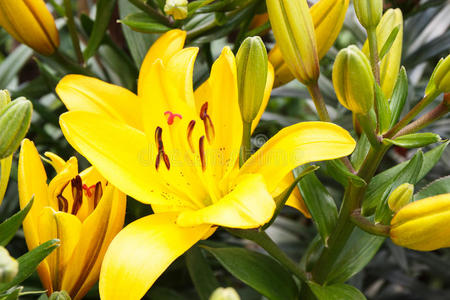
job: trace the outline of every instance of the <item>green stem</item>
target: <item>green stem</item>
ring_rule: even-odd
[[[372,147],[376,149],[378,148],[380,144],[380,140],[379,139],[375,133],[375,129],[373,125],[376,122],[371,118],[370,114],[357,114],[356,116],[359,122],[359,123],[367,137]]]
[[[370,60],[373,74],[377,83],[380,84],[380,73],[379,60],[378,49],[376,33],[376,29],[375,27],[367,30],[369,47],[370,51]]]
[[[407,115],[406,115],[392,128],[386,133],[383,136],[387,138],[391,138],[403,128],[415,117],[427,106],[441,93],[437,91],[435,91],[425,95],[414,107],[414,108],[409,111]]]
[[[248,123],[244,121],[243,124],[243,135],[239,159],[240,157],[240,166],[242,166],[248,159],[251,155],[251,123]]]
[[[313,82],[307,86],[309,92],[312,98],[318,114],[320,120],[326,122],[330,122],[331,120],[324,101],[323,97],[321,93],[318,85],[318,81]]]
[[[253,241],[260,246],[265,250],[273,257],[279,261],[282,265],[290,271],[300,280],[304,282],[308,281],[310,279],[310,275],[303,270],[279,248],[275,242],[263,231],[253,230],[227,229],[229,232],[238,237]]]
[[[367,186],[357,187],[350,182],[349,186],[347,187],[335,229],[328,240],[328,247],[325,247],[313,269],[313,277],[314,281],[320,284],[326,282],[327,277],[332,267],[342,251],[355,226],[350,217],[352,212],[360,208]],[[371,148],[357,175],[369,183],[384,155],[389,148],[389,146],[382,145],[377,149]]]
[[[67,20],[67,24],[70,35],[72,42],[78,61],[79,64],[83,65],[84,63],[84,59],[82,51],[81,51],[79,38],[77,32],[75,23],[72,9],[71,0],[64,0],[65,13]]]
[[[165,26],[173,27],[173,25],[169,20],[169,19],[159,13],[157,10],[140,0],[129,0],[129,2],[143,11],[158,21],[162,24],[167,25]]]
[[[352,213],[350,217],[352,222],[356,225],[361,229],[371,234],[377,235],[380,236],[389,237],[390,227],[390,226],[378,224],[375,224],[363,216],[361,215],[361,211],[362,210],[358,209]]]
[[[214,19],[213,21],[199,28],[197,28],[194,30],[188,32],[186,37],[187,41],[191,41],[202,35],[207,32],[217,27],[217,23]]]

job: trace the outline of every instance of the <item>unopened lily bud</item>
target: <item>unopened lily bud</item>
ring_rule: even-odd
[[[266,82],[268,69],[268,61],[266,49],[260,37],[255,36],[246,38],[239,49],[236,58],[239,100],[239,104],[242,118],[244,122],[251,123],[257,115],[260,109],[264,96]]]
[[[17,275],[18,271],[18,263],[14,258],[10,256],[9,252],[3,247],[0,246],[0,283],[5,283],[9,282]]]
[[[19,0],[2,0],[0,3],[0,25],[12,36],[18,41],[29,46],[36,51],[44,55],[52,55],[59,46],[59,35],[53,17],[47,8],[44,0]]]
[[[431,251],[441,248],[450,247],[450,228],[448,224],[450,217],[450,194],[442,194],[413,202],[405,206],[395,215],[391,221],[391,225],[390,236],[392,241],[397,245],[415,250],[424,251]]]
[[[240,298],[238,294],[234,289],[230,287],[226,288],[219,287],[213,292],[209,299],[210,300],[240,300]]]
[[[399,210],[410,202],[412,198],[414,190],[414,186],[413,185],[408,183],[404,183],[396,188],[390,195],[388,199],[388,204],[390,209],[394,212],[398,212]]]
[[[32,103],[24,98],[19,98],[10,103],[0,111],[0,159],[6,158],[14,152],[19,146],[26,134],[30,125],[32,112]]]
[[[338,99],[343,106],[355,113],[360,114],[367,114],[373,106],[374,100],[374,78],[370,64],[367,58],[357,47],[352,45],[340,51],[337,56],[333,68],[332,80],[336,93]]]
[[[432,80],[433,80],[436,87],[439,91],[443,93],[447,93],[450,92],[450,53],[436,68],[434,74],[433,72]]]
[[[301,82],[306,85],[316,81],[319,76],[319,62],[314,27],[311,15],[306,0],[298,0],[294,1],[288,0],[266,0],[267,8],[272,28],[277,44],[280,48],[282,54],[292,74]]]
[[[380,63],[380,83],[383,93],[386,98],[391,98],[394,87],[400,68],[402,51],[403,31],[403,17],[400,9],[388,9],[383,15],[376,29],[377,45],[379,53],[382,49],[393,30],[398,26],[398,32],[394,41],[391,46],[390,50],[385,54]],[[369,48],[368,41],[366,41],[363,47],[363,51],[369,58]]]
[[[268,58],[269,62],[273,65],[275,74],[273,86],[275,88],[283,85],[295,79],[295,77],[290,71],[288,66],[284,60],[280,48],[276,44],[268,54]]]
[[[49,298],[49,300],[71,300],[71,298],[67,292],[65,291],[61,291],[57,292],[54,292]]]
[[[175,20],[179,20],[184,19],[187,17],[188,13],[188,1],[186,0],[167,0],[164,7],[164,12],[168,15],[172,15]]]
[[[6,90],[0,90],[0,111],[3,110],[4,107],[6,107],[6,105],[10,103],[11,100],[9,92]]]
[[[382,16],[383,8],[383,0],[353,0],[356,15],[362,26],[367,29],[376,27],[380,21]]]

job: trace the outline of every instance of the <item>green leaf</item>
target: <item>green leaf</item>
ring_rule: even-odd
[[[3,292],[27,279],[36,269],[40,262],[48,256],[55,248],[59,247],[59,239],[54,239],[44,243],[23,255],[17,259],[19,266],[19,270],[16,276],[11,282],[0,284],[0,292]]]
[[[28,213],[32,206],[34,199],[34,195],[33,197],[29,202],[25,208],[6,220],[2,223],[0,225],[0,246],[6,246],[13,237],[21,225],[24,219]]]
[[[138,32],[149,33],[163,33],[171,29],[171,28],[162,24],[155,20],[145,13],[140,12],[131,14],[120,20],[120,22],[128,26],[133,30]]]
[[[410,160],[393,167],[373,177],[368,186],[362,206],[362,212],[364,216],[368,216],[374,213],[376,207],[383,195],[385,191],[392,183],[392,179],[395,178],[410,161]],[[424,157],[423,166],[417,178],[417,181],[411,184],[415,184],[419,181],[434,167],[441,157],[449,142],[446,142],[425,153]]]
[[[4,295],[3,293],[0,297],[1,300],[15,300],[19,299],[20,293],[23,289],[23,287],[21,286],[8,290]]]
[[[188,268],[189,273],[198,294],[201,300],[208,300],[211,294],[220,286],[200,248],[196,246],[194,246],[187,252],[186,257],[186,264]]]
[[[358,187],[365,186],[366,182],[360,177],[354,174],[348,170],[348,169],[342,161],[338,159],[334,160],[328,161],[326,163],[327,169],[327,173],[344,186],[347,186],[349,180],[353,182],[354,185]]]
[[[96,8],[96,15],[94,24],[92,32],[89,39],[88,44],[83,54],[85,60],[87,60],[94,55],[96,51],[100,45],[102,41],[106,31],[109,23],[115,6],[116,0],[98,0]]]
[[[420,200],[421,199],[438,195],[443,194],[450,193],[450,174],[449,176],[443,177],[436,180],[431,183],[422,189],[416,194],[414,196],[414,201]]]
[[[443,141],[440,136],[436,134],[432,133],[415,133],[413,134],[409,134],[401,136],[393,140],[389,139],[383,139],[383,142],[410,149],[423,147],[435,143]]]
[[[151,300],[162,300],[160,299],[169,300],[186,300],[186,299],[174,291],[174,290],[162,287],[156,287],[155,285],[155,287],[151,289],[148,295],[148,299]]]
[[[352,286],[344,284],[338,284],[323,286],[313,282],[308,282],[308,285],[318,300],[345,300],[349,299],[354,300],[365,300],[366,298],[359,290]]]
[[[364,161],[370,149],[370,144],[367,137],[364,133],[362,133],[360,138],[359,139],[354,152],[353,152],[351,156],[351,160],[352,164],[356,170],[360,170],[359,169]]]
[[[330,284],[339,283],[343,283],[360,271],[370,262],[386,238],[367,233],[357,227],[355,227],[343,250],[333,266],[327,278],[326,283]]]
[[[313,172],[304,177],[299,183],[299,189],[314,222],[325,245],[327,245],[328,238],[333,231],[338,217],[338,214],[335,202],[327,190]],[[302,172],[307,166],[304,166],[294,169],[294,175],[295,176]]]
[[[384,224],[388,224],[391,219],[393,214],[388,205],[388,201],[389,195],[392,191],[402,184],[407,183],[414,184],[418,182],[418,177],[422,168],[424,160],[424,154],[420,149],[409,162],[395,178],[391,178],[390,182],[390,186],[386,189],[378,203],[375,214],[375,221]]]
[[[407,99],[408,93],[408,80],[405,68],[404,69],[403,65],[398,75],[390,101],[391,118],[389,127],[393,127],[398,121],[400,117]]]
[[[394,42],[400,29],[400,25],[397,25],[391,32],[384,44],[379,54],[379,60],[381,61],[387,53],[388,53]]]
[[[29,60],[33,53],[31,49],[24,45],[20,45],[11,53],[7,57],[0,65],[0,86],[2,89],[7,87],[25,64]]]
[[[375,84],[375,89],[374,87],[375,92],[376,104],[378,115],[379,132],[383,134],[389,130],[389,127],[391,118],[391,114],[389,104],[387,100],[384,96],[383,92],[378,84]]]
[[[298,289],[291,275],[285,269],[269,256],[256,252],[241,248],[229,247],[231,248],[213,248],[203,246],[203,248],[212,254],[231,274],[251,287],[266,297],[271,300],[283,300],[298,299]]]

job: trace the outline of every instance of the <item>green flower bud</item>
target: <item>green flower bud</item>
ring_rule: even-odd
[[[363,27],[367,29],[371,28],[375,28],[381,20],[383,9],[383,0],[354,0],[354,6],[356,14],[359,20]]]
[[[9,92],[6,90],[0,90],[0,111],[2,111],[5,106],[10,103],[10,101],[11,101]]]
[[[413,185],[408,183],[404,183],[396,188],[390,195],[388,199],[388,203],[389,207],[393,212],[397,212],[403,207],[411,201],[413,194],[414,190],[414,186]]]
[[[174,19],[179,20],[184,19],[187,17],[188,13],[188,1],[186,0],[167,0],[164,7],[164,11],[167,15],[171,15]]]
[[[67,292],[65,291],[61,291],[57,292],[54,292],[49,298],[49,300],[71,300],[71,298]]]
[[[0,159],[6,158],[14,152],[19,146],[22,140],[25,136],[28,130],[31,121],[32,109],[32,103],[24,98],[19,98],[10,103],[0,111]]]
[[[433,72],[432,80],[433,80],[436,87],[439,91],[443,93],[447,93],[450,92],[450,53],[436,68],[434,74]]]
[[[343,106],[355,113],[360,114],[367,114],[373,106],[374,100],[374,78],[370,64],[367,58],[357,47],[352,45],[340,51],[337,56],[333,67],[332,80],[338,99]]]
[[[209,299],[210,300],[240,300],[240,298],[238,294],[234,289],[230,287],[226,288],[219,287],[213,292]]]
[[[17,275],[19,266],[18,267],[18,262],[12,257],[11,257],[9,253],[5,248],[0,246],[0,283],[5,283],[9,282]]]
[[[247,123],[251,123],[257,115],[261,106],[264,96],[268,70],[268,59],[265,47],[260,37],[247,37],[244,41],[238,51],[236,58],[239,100],[240,109],[243,121]]]

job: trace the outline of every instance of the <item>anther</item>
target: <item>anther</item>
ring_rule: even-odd
[[[188,143],[192,152],[194,153],[195,151],[194,144],[193,146],[192,139],[192,133],[196,123],[194,120],[191,120],[189,124],[188,123],[187,132],[187,137]]]
[[[175,117],[179,117],[177,118],[182,119],[182,116],[179,114],[172,113],[171,111],[167,111],[163,114],[167,116],[168,116],[167,123],[170,125],[172,125],[174,121]]]
[[[66,198],[61,194],[57,196],[58,204],[58,210],[63,212],[67,212],[68,210],[68,202]]]
[[[205,171],[206,169],[206,160],[204,148],[204,136],[202,136],[199,140],[199,152],[202,166],[202,170]]]
[[[94,210],[97,207],[98,203],[101,198],[103,194],[103,192],[101,182],[97,182],[94,187],[94,199],[93,197],[94,205]]]
[[[169,171],[170,169],[170,163],[168,155],[166,153],[162,152],[163,159],[166,166]]]
[[[210,143],[214,140],[215,134],[215,132],[213,124],[211,119],[207,112],[208,108],[208,102],[205,102],[202,106],[200,112],[200,117],[204,124],[205,131],[208,142]]]
[[[162,128],[158,126],[155,131],[155,141],[158,147],[158,149],[162,149],[163,148],[162,137]]]
[[[157,144],[158,150],[158,151],[155,162],[155,166],[156,170],[158,170],[162,158],[168,170],[170,169],[170,163],[169,158],[165,152],[164,153],[164,148],[162,140],[162,129],[161,127],[157,127],[155,133],[155,139]]]
[[[72,215],[76,215],[82,204],[83,194],[82,182],[81,178],[78,174],[74,179],[71,180],[73,201],[72,211],[71,213]]]

